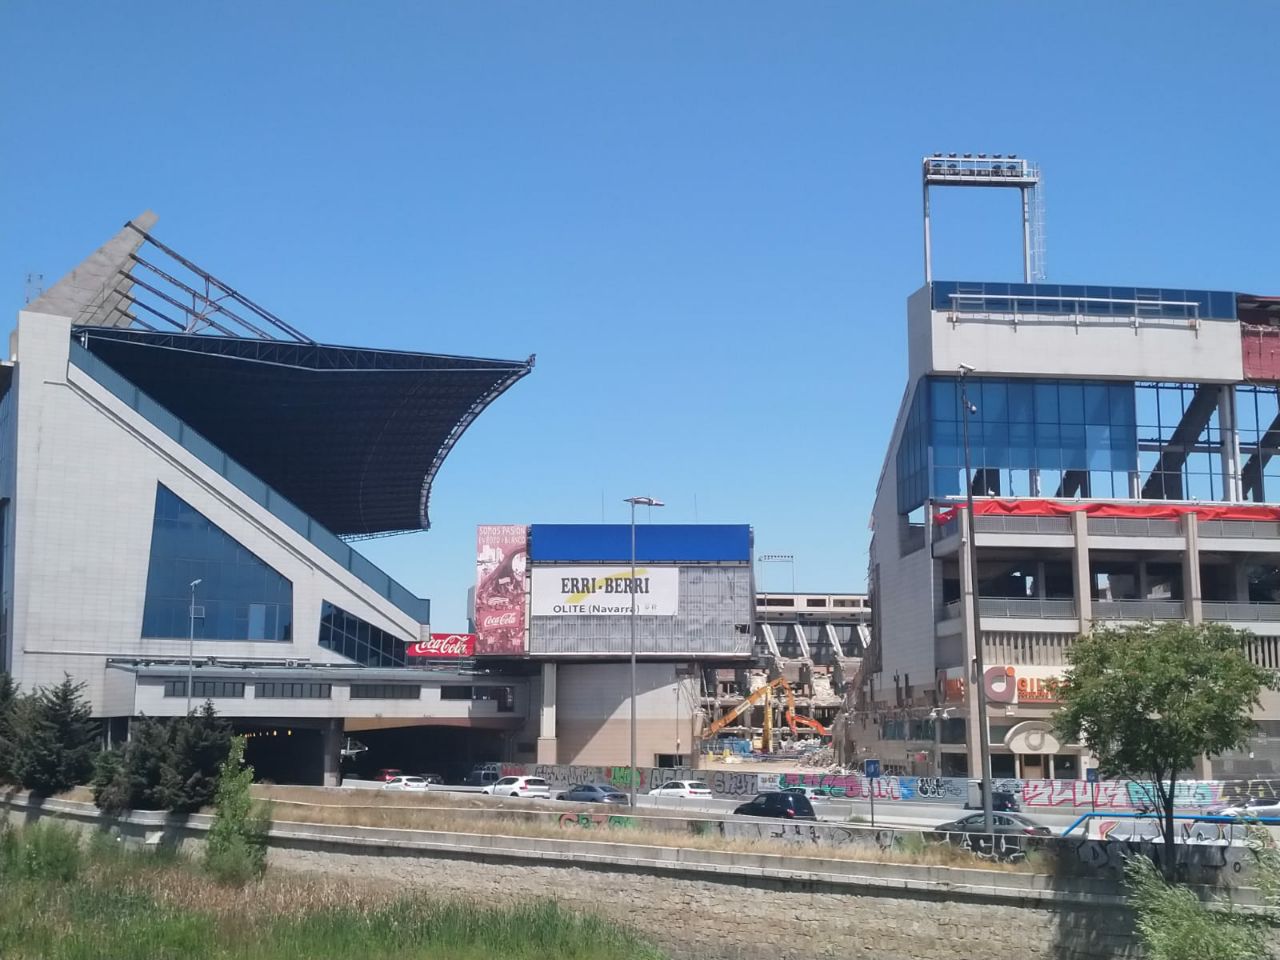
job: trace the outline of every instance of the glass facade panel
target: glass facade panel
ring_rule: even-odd
[[[1137,469],[1134,384],[1098,381],[1013,379],[972,377],[965,390],[976,409],[969,421],[971,461],[975,494],[982,496],[1063,496],[1128,497],[1131,473]],[[932,377],[927,391],[918,389],[898,453],[900,513],[915,509],[928,497],[962,496],[964,487],[960,386],[955,378]],[[929,491],[921,491],[914,468],[917,463],[927,466],[932,462]],[[920,419],[926,420],[923,429],[916,429]]]
[[[1275,385],[1242,385],[1236,387],[1236,406],[1240,448],[1241,484],[1245,499],[1257,502],[1280,502],[1280,434],[1280,392]]]
[[[320,645],[365,666],[396,667],[410,666],[405,651],[405,641],[354,616],[326,601],[322,605],[319,638]]]
[[[158,485],[142,627],[142,638],[186,638],[191,630],[191,582],[201,580],[196,589],[194,637],[206,640],[234,640],[290,641],[292,620],[292,583],[162,484]]]

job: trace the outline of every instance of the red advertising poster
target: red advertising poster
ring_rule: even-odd
[[[477,574],[475,598],[476,655],[523,655],[526,651],[525,627],[528,545],[528,527],[523,525],[480,525],[477,529]]]
[[[476,634],[458,634],[432,633],[428,641],[420,641],[406,646],[406,655],[410,657],[451,659],[470,657],[475,653]]]

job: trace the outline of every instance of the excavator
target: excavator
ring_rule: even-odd
[[[779,677],[754,691],[741,702],[712,724],[703,735],[707,740],[712,739],[724,728],[761,700],[767,704],[771,702],[775,688],[780,689],[785,695],[787,707],[784,717],[793,734],[798,733],[797,726],[802,725],[808,727],[824,737],[829,735],[829,729],[818,721],[796,713],[794,693],[785,678]],[[772,728],[772,710],[766,709],[764,715],[764,725],[762,744],[766,750],[770,749]]]

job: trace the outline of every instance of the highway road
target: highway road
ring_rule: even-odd
[[[900,801],[877,802],[875,806],[875,826],[910,829],[930,829],[942,823],[969,815],[980,811],[966,810],[963,806],[932,802]],[[692,816],[705,815],[716,818],[733,818],[733,810],[748,799],[688,799],[652,796],[641,793],[637,798],[638,811],[684,812]],[[871,803],[864,800],[828,799],[812,801],[819,821],[871,826]],[[1082,812],[1059,808],[1052,811],[1035,809],[1021,811],[1024,815],[1058,833],[1074,822]],[[432,787],[431,793],[450,792],[465,794],[481,793],[481,787],[450,786]],[[560,807],[560,801],[544,801],[551,808]]]

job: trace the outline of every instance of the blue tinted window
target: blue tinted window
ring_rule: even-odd
[[[1094,425],[1099,424],[1108,424],[1110,420],[1110,402],[1108,384],[1091,384],[1084,387],[1085,415],[1085,423]]]
[[[291,637],[292,611],[292,583],[162,484],[158,485],[141,636],[148,638],[184,638],[191,632],[192,581],[200,580],[195,589],[196,614],[193,633],[197,639],[288,641]]]
[[[322,605],[319,638],[319,645],[358,663],[368,666],[389,667],[403,667],[409,665],[405,650],[405,641],[362,620],[326,601]]]

